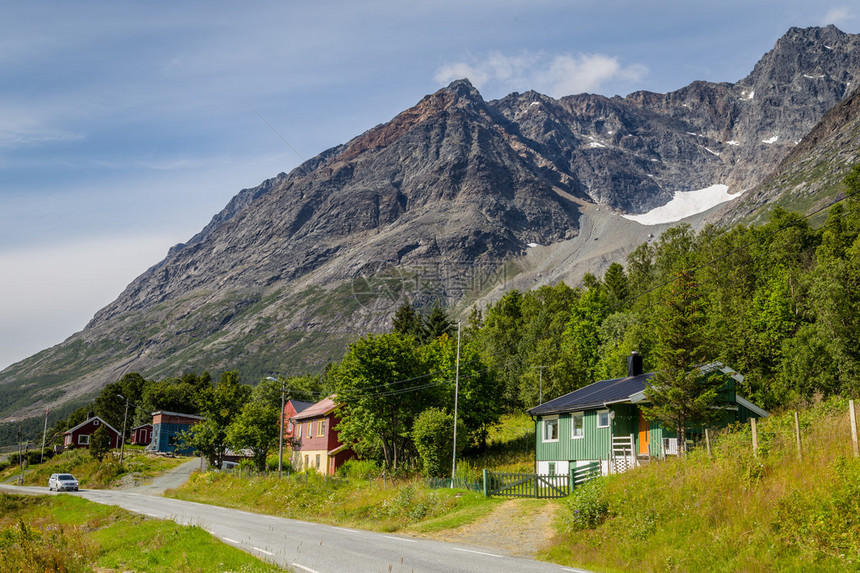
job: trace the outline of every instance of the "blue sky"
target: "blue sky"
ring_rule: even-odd
[[[585,92],[624,95],[635,90],[672,91],[695,80],[738,81],[788,28],[835,24],[845,32],[860,32],[860,7],[845,1],[758,0],[713,2],[582,0],[556,1],[431,1],[416,3],[386,1],[250,2],[3,2],[0,23],[0,323],[0,369],[80,331],[97,310],[112,301],[133,278],[164,257],[169,247],[192,236],[242,188],[251,187],[390,118],[454,79],[468,75],[487,100],[530,89],[556,96]]]

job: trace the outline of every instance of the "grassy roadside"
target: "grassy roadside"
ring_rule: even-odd
[[[690,453],[687,458],[670,460],[604,479],[568,498],[566,515],[557,523],[559,531],[553,547],[540,556],[557,563],[603,571],[816,571],[839,571],[860,570],[860,460],[852,455],[846,400],[831,400],[801,413],[803,460],[797,458],[793,412],[759,421],[759,451],[753,456],[749,425],[720,435],[710,459],[703,450]]]
[[[119,452],[111,452],[100,462],[91,457],[86,449],[67,450],[42,463],[29,466],[25,471],[24,485],[47,487],[49,476],[54,473],[71,473],[76,476],[83,488],[102,489],[113,487],[138,485],[149,481],[154,477],[172,469],[189,458],[172,458],[156,456],[145,453],[142,447],[127,447],[124,453],[123,463],[119,465]],[[0,483],[21,474],[19,466],[11,466],[0,472]]]
[[[165,492],[168,497],[261,513],[336,525],[388,532],[410,529],[427,532],[469,523],[489,513],[501,501],[497,499],[486,499],[479,493],[458,489],[429,489],[420,479],[388,480],[375,479],[325,480],[314,473],[294,475],[280,479],[275,476],[245,477],[214,472],[194,473],[182,488]]]
[[[172,522],[146,518],[115,507],[96,504],[75,496],[23,496],[0,494],[0,570],[5,572],[62,571],[70,573],[94,571],[145,571],[154,573],[220,571],[265,572],[284,571],[279,567],[265,563],[242,551],[222,543],[198,527],[185,527]]]

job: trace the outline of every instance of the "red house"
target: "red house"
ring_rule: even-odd
[[[64,432],[64,447],[68,448],[71,446],[88,448],[90,443],[90,437],[100,426],[104,426],[107,430],[110,438],[110,449],[118,448],[120,443],[120,432],[111,426],[99,417],[95,416]]]
[[[153,432],[153,427],[151,423],[147,423],[135,427],[131,431],[131,438],[130,443],[133,445],[147,445],[151,443]]]
[[[293,438],[296,431],[296,422],[294,421],[294,417],[308,408],[314,403],[290,399],[287,402],[284,407],[284,440],[289,441]]]
[[[295,414],[292,418],[295,424],[293,440],[294,444],[292,452],[292,466],[299,471],[313,469],[320,473],[334,474],[336,469],[355,455],[353,451],[340,442],[338,438],[338,432],[334,429],[340,420],[336,412],[338,408],[331,396]]]

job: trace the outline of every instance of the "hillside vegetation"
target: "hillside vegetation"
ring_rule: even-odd
[[[567,500],[569,510],[553,548],[543,555],[550,560],[600,571],[845,571],[860,568],[860,460],[852,455],[847,399],[833,399],[801,412],[802,460],[798,459],[793,411],[759,421],[759,450],[752,453],[750,426],[730,429],[715,438],[710,459],[703,447],[681,459],[673,459],[593,482]]]

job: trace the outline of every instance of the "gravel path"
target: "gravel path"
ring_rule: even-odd
[[[427,535],[434,539],[499,549],[517,556],[531,557],[550,543],[556,532],[553,525],[559,506],[554,502],[538,502],[513,499],[500,505],[490,514],[476,522],[453,529]]]
[[[193,458],[176,467],[168,472],[157,477],[147,484],[134,487],[125,487],[121,489],[134,493],[159,496],[163,494],[165,490],[179,487],[187,481],[192,472],[200,468],[200,458]]]

